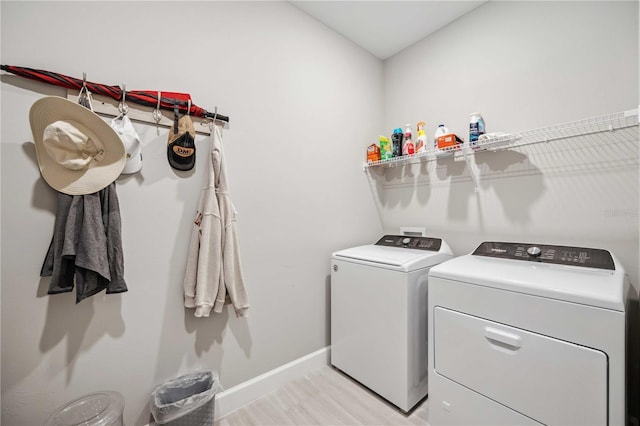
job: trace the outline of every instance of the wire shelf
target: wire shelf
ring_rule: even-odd
[[[484,151],[498,151],[543,142],[548,142],[570,138],[606,132],[614,132],[621,129],[638,126],[638,109],[626,111],[559,124],[547,127],[529,130],[520,133],[504,134],[483,139],[472,145],[466,143],[442,149],[431,148],[417,154],[372,162],[365,162],[363,168],[365,169],[378,166],[391,167],[425,161],[431,161],[445,156],[462,155],[467,161],[469,155]]]

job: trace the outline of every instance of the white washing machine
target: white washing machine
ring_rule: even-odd
[[[356,247],[332,253],[331,265],[331,364],[405,411],[408,411],[427,395],[427,283],[428,271],[432,266],[452,258],[451,249],[441,239],[425,237],[411,237],[400,235],[386,235],[374,244]]]
[[[459,257],[431,269],[429,275],[429,400],[428,421],[431,426],[448,425],[625,425],[625,331],[628,326],[626,313],[632,289],[623,269],[615,257],[605,250],[586,248],[512,243],[484,242],[471,254]]]

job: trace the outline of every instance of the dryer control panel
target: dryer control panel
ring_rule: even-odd
[[[498,258],[502,258],[558,264],[588,267],[602,269],[615,270],[615,266],[611,254],[607,250],[578,247],[535,244],[519,243],[491,242],[483,242],[472,254],[474,255]]]
[[[385,235],[374,244],[377,245],[401,248],[406,248],[433,251],[440,251],[442,240],[438,238],[416,236],[396,235]]]

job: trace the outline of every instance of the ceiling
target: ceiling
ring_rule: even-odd
[[[289,1],[295,6],[383,60],[390,57],[483,4],[487,1],[428,1]]]

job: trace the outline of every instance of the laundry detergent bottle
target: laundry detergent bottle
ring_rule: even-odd
[[[444,136],[450,133],[448,129],[444,124],[440,124],[436,130],[434,136],[434,149],[437,150],[438,148],[438,141],[439,137]]]
[[[450,135],[450,131],[448,129],[444,124],[440,124],[436,130],[434,136],[434,149],[436,157],[440,157],[453,155],[453,151],[449,150],[441,149],[439,146],[439,138],[448,135]]]
[[[389,160],[393,157],[393,153],[392,149],[391,142],[387,137],[381,135],[380,137],[379,135],[379,140],[380,152],[381,160]]]
[[[475,112],[470,114],[469,135],[469,143],[472,147],[477,145],[480,135],[485,134],[485,124],[483,118],[479,112]]]
[[[398,157],[402,156],[403,138],[404,137],[401,128],[397,128],[393,130],[392,139],[392,147],[393,157]]]
[[[404,135],[403,150],[402,155],[404,156],[409,155],[413,155],[415,152],[415,147],[412,138],[412,131],[411,126],[410,124],[406,124]]]

